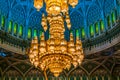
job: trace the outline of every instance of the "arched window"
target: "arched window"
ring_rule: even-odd
[[[79,30],[77,28],[76,33],[76,39],[78,37],[79,39]]]
[[[99,29],[98,22],[96,22],[95,25],[95,32],[98,36],[99,33]]]
[[[111,16],[112,20],[112,24],[115,23],[116,19],[115,12],[112,12]]]
[[[92,25],[90,25],[90,30],[89,28],[90,32],[90,36],[93,37],[94,35],[94,26]]]
[[[107,25],[109,29],[111,27],[111,23],[110,16],[107,16]]]
[[[118,17],[117,11],[116,9],[115,12],[115,20],[117,20],[117,15]]]
[[[19,30],[19,36],[22,37],[23,35],[23,27],[24,26],[20,25]]]
[[[37,29],[34,29],[34,37],[38,36],[37,35]]]
[[[18,25],[16,22],[14,25],[14,35],[18,34],[17,33]]]
[[[5,17],[3,16],[2,15],[1,24],[2,29],[4,29],[5,25]]]
[[[11,34],[13,22],[11,21],[9,21],[8,30],[9,34],[10,32]]]
[[[81,35],[82,39],[85,39],[85,31],[83,27],[81,29]]]
[[[30,27],[28,30],[28,39],[31,39],[32,35],[32,31]]]
[[[111,15],[112,19],[112,23],[115,23],[117,19],[117,10],[114,10],[114,13],[113,11]]]
[[[104,32],[104,23],[102,19],[100,22],[100,28],[101,32]]]

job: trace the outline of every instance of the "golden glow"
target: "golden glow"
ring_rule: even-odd
[[[82,47],[82,43],[77,36],[76,41],[74,41],[73,36],[73,34],[70,34],[70,41],[66,41],[64,38],[64,34],[65,30],[64,25],[64,21],[66,21],[68,29],[70,29],[71,28],[70,19],[68,11],[68,4],[69,4],[74,7],[75,7],[76,4],[77,6],[78,0],[44,0],[44,1],[46,4],[46,10],[48,14],[46,17],[43,13],[42,18],[41,24],[43,27],[44,31],[48,30],[48,23],[50,26],[49,30],[50,36],[51,37],[47,40],[44,39],[44,34],[42,34],[41,39],[39,44],[38,41],[37,37],[36,37],[32,40],[31,45],[28,52],[28,55],[30,59],[30,61],[35,67],[40,68],[44,71],[48,69],[57,77],[64,69],[68,69],[69,70],[72,64],[76,67],[82,63],[84,56]],[[41,10],[40,9],[43,5],[43,0],[34,0],[34,5],[37,10]],[[61,11],[64,15],[64,16],[60,13]],[[41,7],[37,7],[38,4]],[[65,18],[63,17],[66,16]],[[75,42],[77,43],[74,43]]]
[[[54,15],[57,15],[61,13],[59,12],[64,12],[62,13],[68,12],[68,5],[70,5],[74,8],[78,3],[78,0],[34,0],[34,7],[39,11],[43,6],[44,1],[46,5],[46,9],[47,13]]]
[[[72,34],[70,36],[70,40],[68,43],[64,38],[64,34],[60,34],[61,37],[57,38],[54,37],[54,34],[51,34],[50,40],[49,38],[46,42],[44,39],[44,33],[41,37],[41,40],[39,44],[36,36],[33,40],[32,40],[30,49],[28,54],[30,59],[31,63],[37,67],[40,67],[43,71],[49,69],[56,77],[60,75],[59,74],[64,70],[62,69],[67,69],[69,70],[71,66],[71,64],[73,64],[75,68],[76,67],[81,64],[81,61],[82,63],[84,57],[83,52],[82,45],[81,41],[77,38],[76,40],[76,44],[74,44],[74,42]]]

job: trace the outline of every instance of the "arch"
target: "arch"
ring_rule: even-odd
[[[16,62],[12,64],[9,64],[9,65],[5,70],[3,73],[4,75],[11,67],[18,71],[21,75],[21,76],[25,76],[28,72],[28,71],[32,70],[30,69],[34,67],[29,68],[31,67],[25,68],[28,69],[27,72],[25,69],[25,72],[20,69],[17,67],[19,63],[20,65],[21,63],[24,64],[31,66],[30,63],[19,61],[21,62]]]
[[[81,77],[83,80],[87,80],[87,79],[89,75],[88,72],[81,66],[77,66],[79,67],[74,68],[69,71],[68,76],[69,80],[81,80]]]
[[[114,6],[114,1],[112,0],[105,0],[104,3],[103,9],[104,11],[105,16],[106,16],[110,14],[111,14],[112,9],[114,9],[115,5]]]
[[[38,80],[43,80],[44,76],[41,70],[39,69],[37,69],[32,66],[25,74],[24,76],[28,79],[32,78],[36,80],[38,78],[40,79]]]
[[[100,65],[94,69],[91,73],[90,75],[92,76],[97,75],[95,76],[100,75],[102,76],[103,74],[105,76],[106,75],[110,75],[110,74],[106,69],[104,66]]]
[[[0,3],[0,9],[1,13],[5,16],[7,16],[9,12],[9,7],[8,0],[1,0]]]
[[[5,71],[3,75],[5,76],[5,77],[7,80],[10,76],[12,78],[19,77],[23,77],[23,74],[18,70],[20,69],[18,69],[14,66],[9,67],[6,71],[6,73]]]
[[[120,76],[119,71],[120,73],[120,64],[115,64],[112,70],[111,74],[115,76]]]
[[[84,17],[81,15],[80,15],[79,11],[76,11],[72,13],[70,17],[70,18],[72,29],[77,29],[81,27],[82,26],[84,26]]]
[[[36,11],[37,12],[32,13],[30,17],[29,18],[28,25],[29,23],[28,27],[37,28],[37,29],[41,28],[41,24],[40,21],[41,23],[42,14],[41,13]]]
[[[78,68],[78,71],[80,69],[84,72],[85,72],[86,75],[90,75],[89,74],[82,66],[80,66],[76,67],[75,69],[75,67],[71,69],[68,73],[68,78],[70,76],[72,72],[73,72]]]
[[[87,17],[88,27],[90,24],[94,24],[94,22],[98,21],[101,17],[101,12],[100,7],[99,7],[95,4],[91,5],[90,5],[89,9],[87,11]]]
[[[19,4],[17,4],[12,8],[11,12],[12,16],[11,14],[11,19],[17,23],[20,24],[24,25],[26,20],[25,21],[26,15],[26,14],[23,6]]]

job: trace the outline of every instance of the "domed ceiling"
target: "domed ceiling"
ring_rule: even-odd
[[[73,9],[70,5],[69,8],[69,12],[72,26],[71,30],[73,31],[74,35],[78,33],[78,34],[83,40],[91,37],[92,38],[96,36],[96,35],[100,35],[101,33],[105,31],[110,27],[111,27],[110,25],[117,20],[118,8],[119,8],[118,3],[119,5],[119,0],[118,1],[116,0],[79,0],[79,4],[74,8]],[[23,32],[22,37],[24,39],[33,38],[35,35],[40,36],[40,31],[43,31],[41,25],[41,17],[42,13],[46,13],[45,9],[45,5],[39,12],[33,7],[33,0],[0,0],[0,15],[3,16],[4,16],[5,20],[5,22],[4,22],[6,26],[11,26],[11,33],[13,36],[15,24],[17,24],[18,28],[20,26],[24,27],[22,28]],[[19,34],[19,28],[17,29],[16,27],[17,30],[16,34]],[[5,31],[9,31],[9,28],[6,27],[5,30]],[[70,32],[66,29],[66,37],[68,32],[69,33]],[[47,35],[47,32],[46,33]]]
[[[89,56],[90,57],[86,56],[84,61],[80,68],[79,72],[78,73],[75,69],[71,69],[70,75],[76,76],[75,72],[83,76],[83,72],[84,73],[90,76],[94,73],[95,76],[99,74],[101,76],[105,75],[109,76],[113,71],[114,75],[119,75],[120,69],[119,70],[120,65],[116,65],[120,63],[119,55],[120,43],[120,0],[79,0],[79,4],[74,8],[73,9],[70,5],[69,7],[69,11],[72,27],[70,32],[66,27],[65,36],[66,39],[69,40],[69,34],[72,30],[75,39],[77,35],[78,36],[83,40],[83,47],[85,47],[85,54],[88,55],[86,54],[97,53]],[[14,76],[19,75],[19,71],[24,77],[28,76],[32,74],[38,75],[38,73],[33,73],[36,71],[32,70],[33,69],[26,61],[26,56],[22,56],[12,53],[11,55],[10,53],[13,52],[21,54],[25,54],[25,49],[28,44],[29,46],[29,43],[24,42],[30,40],[35,36],[41,37],[40,36],[42,31],[43,32],[44,32],[41,25],[41,19],[42,13],[46,13],[45,9],[45,5],[39,12],[33,7],[33,0],[0,0],[0,48],[2,48],[6,49],[11,52],[6,54],[0,52],[0,56],[4,56],[0,58],[0,68],[1,66],[0,73],[0,77],[4,72],[4,75],[16,75]],[[49,36],[49,32],[48,29],[45,33],[46,40]],[[101,51],[109,47],[113,46],[110,50]],[[10,69],[14,73],[9,74]],[[119,51],[115,54],[114,50],[118,50]],[[115,47],[114,47],[114,45],[119,43],[119,45]],[[9,44],[6,46],[4,48],[4,44]],[[1,50],[1,52],[3,52],[6,50]],[[103,44],[108,44],[107,46]],[[3,71],[1,70],[7,70],[5,71],[1,72]],[[29,67],[25,67],[23,66],[28,66]],[[115,43],[111,42],[114,41]],[[96,73],[99,72],[101,73]]]

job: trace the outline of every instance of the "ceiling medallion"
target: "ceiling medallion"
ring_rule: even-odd
[[[46,80],[47,80],[46,70],[48,70],[48,69],[53,73],[55,77],[58,77],[61,72],[65,69],[68,69],[68,71],[73,63],[74,67],[80,65],[83,60],[84,56],[82,47],[82,43],[80,39],[79,41],[79,37],[77,37],[76,41],[74,41],[72,32],[70,35],[70,40],[68,41],[65,40],[64,35],[65,30],[64,26],[64,22],[68,23],[67,24],[68,29],[72,28],[71,27],[69,15],[68,11],[68,7],[69,3],[72,7],[74,7],[78,4],[78,0],[34,0],[34,6],[38,11],[42,8],[44,3],[46,4],[46,9],[47,13],[46,17],[43,13],[42,18],[41,24],[43,27],[44,31],[48,30],[48,23],[50,27],[49,30],[50,36],[51,37],[47,40],[44,39],[44,35],[43,33],[40,39],[40,44],[38,41],[37,37],[36,37],[32,40],[31,45],[27,53],[28,53],[29,58],[31,63],[36,67],[39,68],[44,71]]]

